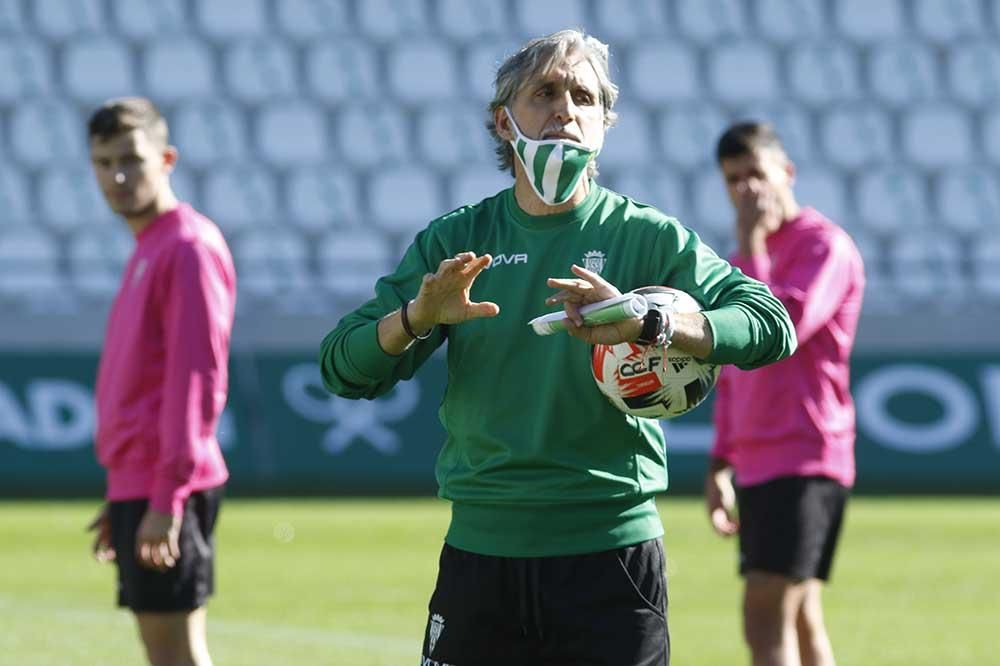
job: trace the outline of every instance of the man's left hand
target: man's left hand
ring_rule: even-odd
[[[150,508],[146,512],[138,528],[136,538],[136,557],[140,564],[147,568],[162,572],[174,567],[181,556],[179,544],[179,538],[181,523],[181,517],[162,513]]]
[[[584,326],[579,310],[581,306],[620,296],[621,292],[613,285],[596,273],[574,264],[571,269],[578,279],[548,278],[547,285],[561,290],[546,299],[546,305],[552,305],[562,303],[567,316],[566,329],[567,333],[590,344],[617,344],[623,342],[636,340],[642,330],[642,318],[633,318],[613,323],[594,326]]]

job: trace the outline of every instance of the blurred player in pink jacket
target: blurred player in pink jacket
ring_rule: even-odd
[[[713,528],[721,535],[739,534],[740,572],[745,577],[744,634],[756,666],[833,666],[834,657],[823,619],[820,589],[829,576],[850,487],[854,484],[855,411],[849,390],[849,361],[862,304],[865,281],[861,256],[847,233],[814,209],[799,206],[792,190],[796,170],[772,128],[766,124],[742,123],[730,127],[718,141],[717,157],[736,216],[737,251],[729,261],[749,276],[766,283],[786,307],[795,325],[799,348],[790,358],[750,372],[727,366],[716,389],[714,420],[716,433],[705,483],[705,501]]]
[[[92,164],[99,185],[113,211],[124,218],[137,240],[111,309],[98,373],[96,393],[98,425],[95,441],[98,460],[107,470],[106,504],[91,527],[98,532],[93,550],[100,561],[115,561],[118,571],[118,604],[134,612],[148,658],[153,665],[211,665],[207,647],[205,603],[214,590],[214,528],[228,474],[215,432],[227,398],[227,366],[236,295],[236,276],[230,252],[217,226],[175,196],[168,181],[177,159],[177,150],[169,145],[167,124],[152,102],[141,97],[108,101],[91,116],[88,128]]]

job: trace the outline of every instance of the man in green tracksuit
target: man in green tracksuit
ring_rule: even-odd
[[[653,497],[667,488],[665,445],[658,423],[620,413],[601,395],[590,374],[590,343],[668,344],[711,362],[753,368],[785,358],[795,349],[795,335],[786,311],[762,283],[744,277],[672,217],[596,185],[594,159],[613,120],[617,89],[609,79],[607,46],[574,30],[534,40],[499,67],[489,123],[502,167],[513,171],[515,186],[475,205],[463,207],[431,222],[414,240],[394,273],[377,281],[375,297],[342,319],[321,345],[321,367],[327,388],[343,397],[372,399],[390,390],[397,381],[409,379],[434,350],[447,340],[448,383],[439,414],[448,435],[435,466],[441,497],[452,501],[452,517],[430,606],[421,663],[428,666],[471,666],[552,664],[625,666],[669,663],[662,528]],[[687,292],[704,305],[705,313],[662,313],[597,327],[583,327],[578,307],[648,285],[667,285]],[[561,305],[571,319],[567,335],[537,336],[526,323],[548,306]]]

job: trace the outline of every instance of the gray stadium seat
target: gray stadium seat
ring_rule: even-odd
[[[0,162],[0,229],[11,225],[30,224],[34,218],[34,207],[28,187],[28,181],[23,171],[15,168],[11,162]]]
[[[36,312],[66,312],[75,310],[75,303],[68,295],[63,277],[58,268],[59,254],[58,246],[51,237],[38,230],[22,229],[15,231],[0,231],[0,299],[15,301],[28,310]]]
[[[211,38],[222,40],[246,37],[257,37],[265,32],[269,22],[265,0],[198,0],[193,6],[200,30]]]
[[[832,163],[843,168],[854,169],[867,165],[883,163],[894,159],[891,122],[886,112],[876,105],[866,103],[834,109],[826,114],[821,121],[821,137],[826,154]]]
[[[73,236],[68,245],[68,255],[71,285],[81,296],[106,302],[111,300],[117,290],[127,261],[135,246],[134,238],[124,224],[118,225],[111,225],[98,230],[86,228]]]
[[[860,92],[858,56],[850,44],[825,42],[827,43],[811,43],[796,47],[789,55],[788,70],[788,78],[791,90],[796,98],[804,103],[820,107],[846,100],[856,100]]]
[[[675,170],[663,168],[651,169],[624,169],[617,171],[614,177],[609,180],[609,187],[639,202],[651,205],[666,214],[677,218],[685,225],[696,228],[696,220],[690,211],[683,180]]]
[[[976,232],[989,232],[1000,233],[1000,188],[997,181],[997,172],[995,167],[963,167],[943,171],[936,177],[937,209],[937,217],[952,229],[970,235]]]
[[[301,42],[310,42],[315,39],[345,36],[354,34],[354,26],[349,19],[350,9],[350,0],[282,0],[274,5],[277,16],[278,24],[283,33]]]
[[[387,60],[388,76],[393,96],[401,103],[411,105],[436,102],[455,97],[458,90],[458,72],[454,58],[449,46],[438,41],[416,41],[404,40],[390,50]],[[428,72],[433,72],[434,76],[427,76]]]
[[[105,31],[105,18],[103,14],[101,0],[36,0],[25,5],[31,8],[35,26],[40,34],[47,38],[58,42],[75,35],[84,34],[96,34]]]
[[[628,54],[627,64],[631,93],[643,102],[655,104],[664,103],[671,104],[681,101],[691,101],[704,96],[696,54],[684,45],[673,42],[663,43],[650,42],[635,46]]]
[[[90,169],[84,166],[54,167],[43,173],[40,180],[38,198],[41,204],[42,217],[50,227],[62,231],[82,226],[101,223],[109,224],[113,221],[113,217]]]
[[[9,104],[33,97],[51,94],[53,87],[52,63],[48,51],[43,44],[30,38],[18,36],[10,39],[6,38],[0,39],[0,104]]]
[[[899,41],[875,47],[870,61],[869,74],[870,86],[875,97],[890,106],[906,108],[939,97],[940,87],[938,81],[936,57],[929,48],[920,42],[912,41]]]
[[[377,42],[390,42],[427,34],[430,26],[428,14],[429,10],[425,0],[366,0],[355,5],[357,19],[363,35]]]
[[[313,95],[328,103],[338,103],[362,101],[376,98],[381,92],[382,80],[379,74],[375,54],[370,45],[364,42],[345,40],[322,41],[310,47],[306,55],[306,76],[309,87]]]
[[[957,107],[946,104],[935,104],[916,108],[907,113],[902,122],[902,138],[904,155],[920,166],[928,168],[953,167],[969,162],[973,154],[972,133],[968,117]]]
[[[425,227],[430,221],[446,212],[437,179],[414,163],[378,172],[370,180],[368,209],[375,221],[381,228],[391,232],[404,232],[408,236]]]
[[[188,164],[199,169],[244,159],[248,154],[249,138],[243,113],[238,106],[223,102],[220,97],[199,99],[179,106],[170,119],[171,125],[172,142],[179,148],[181,164]]]
[[[0,33],[18,34],[24,32],[25,28],[25,19],[20,0],[0,0]]]
[[[479,106],[445,103],[428,107],[418,116],[416,136],[420,149],[420,159],[436,167],[444,169],[467,168],[472,165],[491,165],[495,158],[494,143],[485,127],[488,113]]]
[[[398,163],[409,157],[409,142],[410,138],[405,118],[397,106],[381,105],[375,108],[361,107],[348,107],[339,114],[334,125],[338,140],[341,155],[348,164],[363,169],[371,168],[381,163]]]
[[[855,226],[855,220],[847,202],[845,184],[840,172],[820,166],[814,163],[798,164],[795,186],[796,197],[801,204],[814,207],[834,222],[848,228]]]
[[[265,301],[277,311],[289,313],[318,312],[322,307],[322,299],[318,298],[309,270],[308,249],[301,236],[284,228],[267,226],[246,231],[234,242],[234,259],[240,278],[241,295],[246,295],[253,299]]]
[[[224,66],[226,85],[235,97],[245,103],[254,104],[277,98],[287,98],[297,93],[296,67],[293,55],[285,42],[272,38],[265,39],[250,39],[237,41],[227,48],[224,58]]]
[[[191,27],[187,21],[183,0],[112,0],[111,12],[118,30],[127,37],[137,41],[144,41],[164,35],[181,35],[190,32]]]
[[[349,169],[329,167],[318,169],[314,167],[304,167],[293,170],[288,177],[286,198],[291,216],[291,222],[306,230],[321,231],[332,227],[345,226],[367,218],[360,206],[360,199],[355,172]]]
[[[669,21],[664,3],[654,0],[604,0],[594,4],[593,9],[601,38],[622,44],[627,43],[638,44],[638,39],[665,36],[669,31]]]
[[[1000,300],[1000,234],[996,233],[997,220],[993,219],[993,229],[982,234],[971,243],[971,282],[978,295],[993,300]]]
[[[971,106],[979,108],[990,108],[1000,101],[1000,50],[995,37],[989,41],[982,41],[959,46],[949,54],[949,75],[951,91],[957,99]]]
[[[693,40],[705,44],[718,45],[733,37],[744,35],[747,31],[748,17],[745,5],[739,0],[676,0],[676,16],[681,33]]]
[[[238,166],[228,166],[206,171],[202,196],[205,213],[221,226],[226,233],[236,231],[249,226],[274,223],[278,218],[277,188],[273,176],[261,167],[242,164]]]
[[[987,159],[996,164],[1000,164],[1000,111],[993,111],[985,116],[983,120],[983,146]]]
[[[816,147],[816,141],[813,135],[811,115],[797,105],[783,101],[751,105],[741,109],[741,113],[732,120],[754,119],[772,124],[779,135],[787,153],[792,160],[804,162],[818,160],[820,151]],[[712,146],[713,156],[715,144],[713,140]]]
[[[49,97],[29,100],[18,104],[11,117],[8,135],[12,151],[19,163],[27,167],[38,167],[66,162],[80,163],[86,159],[84,118],[60,98]]]
[[[204,42],[187,37],[166,37],[147,44],[144,60],[144,71],[146,84],[150,95],[159,102],[166,104],[216,96],[219,88],[215,78],[212,52]]]
[[[332,154],[328,141],[325,115],[320,108],[304,100],[272,102],[259,110],[256,123],[256,143],[260,155],[277,167],[286,167],[319,163]]]
[[[651,129],[651,123],[644,108],[637,105],[622,104],[615,107],[619,114],[617,124],[608,130],[603,148],[598,158],[599,165],[611,169],[645,165],[652,162],[655,143]]]
[[[756,4],[756,23],[761,33],[769,39],[782,44],[827,38],[828,22],[825,14],[823,0],[759,0]]]
[[[667,109],[660,117],[661,153],[665,160],[680,167],[691,170],[704,165],[714,163],[715,145],[719,137],[726,127],[728,120],[722,110],[711,104],[702,102],[688,105],[668,105]]]
[[[124,43],[105,37],[95,38],[85,37],[76,39],[67,45],[63,58],[63,78],[67,92],[79,100],[89,103],[101,102],[109,98],[134,94],[136,89],[132,54]]]
[[[704,231],[708,233],[719,235],[731,233],[735,218],[724,183],[719,173],[713,170],[708,169],[695,172],[691,186],[691,200],[694,216],[683,222],[700,233]]]
[[[941,311],[954,310],[964,305],[970,295],[967,289],[967,281],[961,271],[961,250],[955,238],[943,235],[939,232],[917,233],[911,231],[894,238],[888,253],[893,284],[897,292],[904,298],[916,303],[932,303],[935,309]]]
[[[504,5],[491,0],[439,0],[437,4],[437,19],[444,34],[457,43],[463,43],[506,36],[510,28]]]
[[[392,247],[384,234],[362,229],[335,230],[325,236],[318,246],[318,261],[321,286],[334,295],[350,302],[351,307],[355,307],[361,299],[374,295],[374,286],[378,278],[389,273],[398,261],[399,255]]]
[[[903,310],[906,306],[896,293],[887,269],[887,263],[882,246],[883,241],[879,236],[866,231],[851,230],[851,237],[862,256],[864,264],[866,282],[863,305],[863,311],[873,313],[886,314],[897,313]]]
[[[929,205],[927,198],[927,182],[925,177],[916,171],[903,167],[890,166],[862,172],[859,177],[856,196],[859,217],[865,228],[880,233],[897,233],[926,224]]]
[[[735,105],[773,99],[779,95],[780,89],[776,58],[774,52],[758,42],[744,41],[721,43],[709,53],[708,77],[714,94],[721,101]]]
[[[870,43],[894,39],[902,36],[905,30],[904,19],[904,10],[900,0],[879,0],[875,2],[868,0],[834,0],[834,11],[836,23],[845,36],[859,42]]]
[[[506,57],[515,53],[519,45],[516,41],[498,41],[472,45],[464,60],[465,66],[466,89],[478,100],[485,103],[492,99],[494,90],[493,83],[498,67]]]
[[[535,0],[513,0],[516,19],[516,26],[519,30],[519,34],[527,37],[547,34],[563,29],[574,26],[588,29],[587,22],[589,15],[581,0],[548,0],[542,3]]]
[[[946,43],[961,39],[973,38],[982,34],[984,23],[979,0],[915,0],[914,11],[914,22],[922,38],[934,43]]]
[[[464,169],[453,172],[447,190],[447,199],[441,213],[463,206],[477,203],[513,185],[513,178],[509,173],[501,171],[497,166],[484,166],[468,169]]]

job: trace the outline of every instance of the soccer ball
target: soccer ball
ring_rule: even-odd
[[[679,416],[691,410],[704,400],[716,384],[720,371],[720,366],[702,361],[685,352],[669,347],[644,346],[633,343],[622,343],[615,345],[594,345],[592,352],[592,372],[598,388],[619,410],[635,416],[658,419],[667,419]],[[654,286],[637,289],[632,292],[645,296],[650,305],[678,313],[700,312],[702,308],[698,302],[685,292],[667,287]]]

